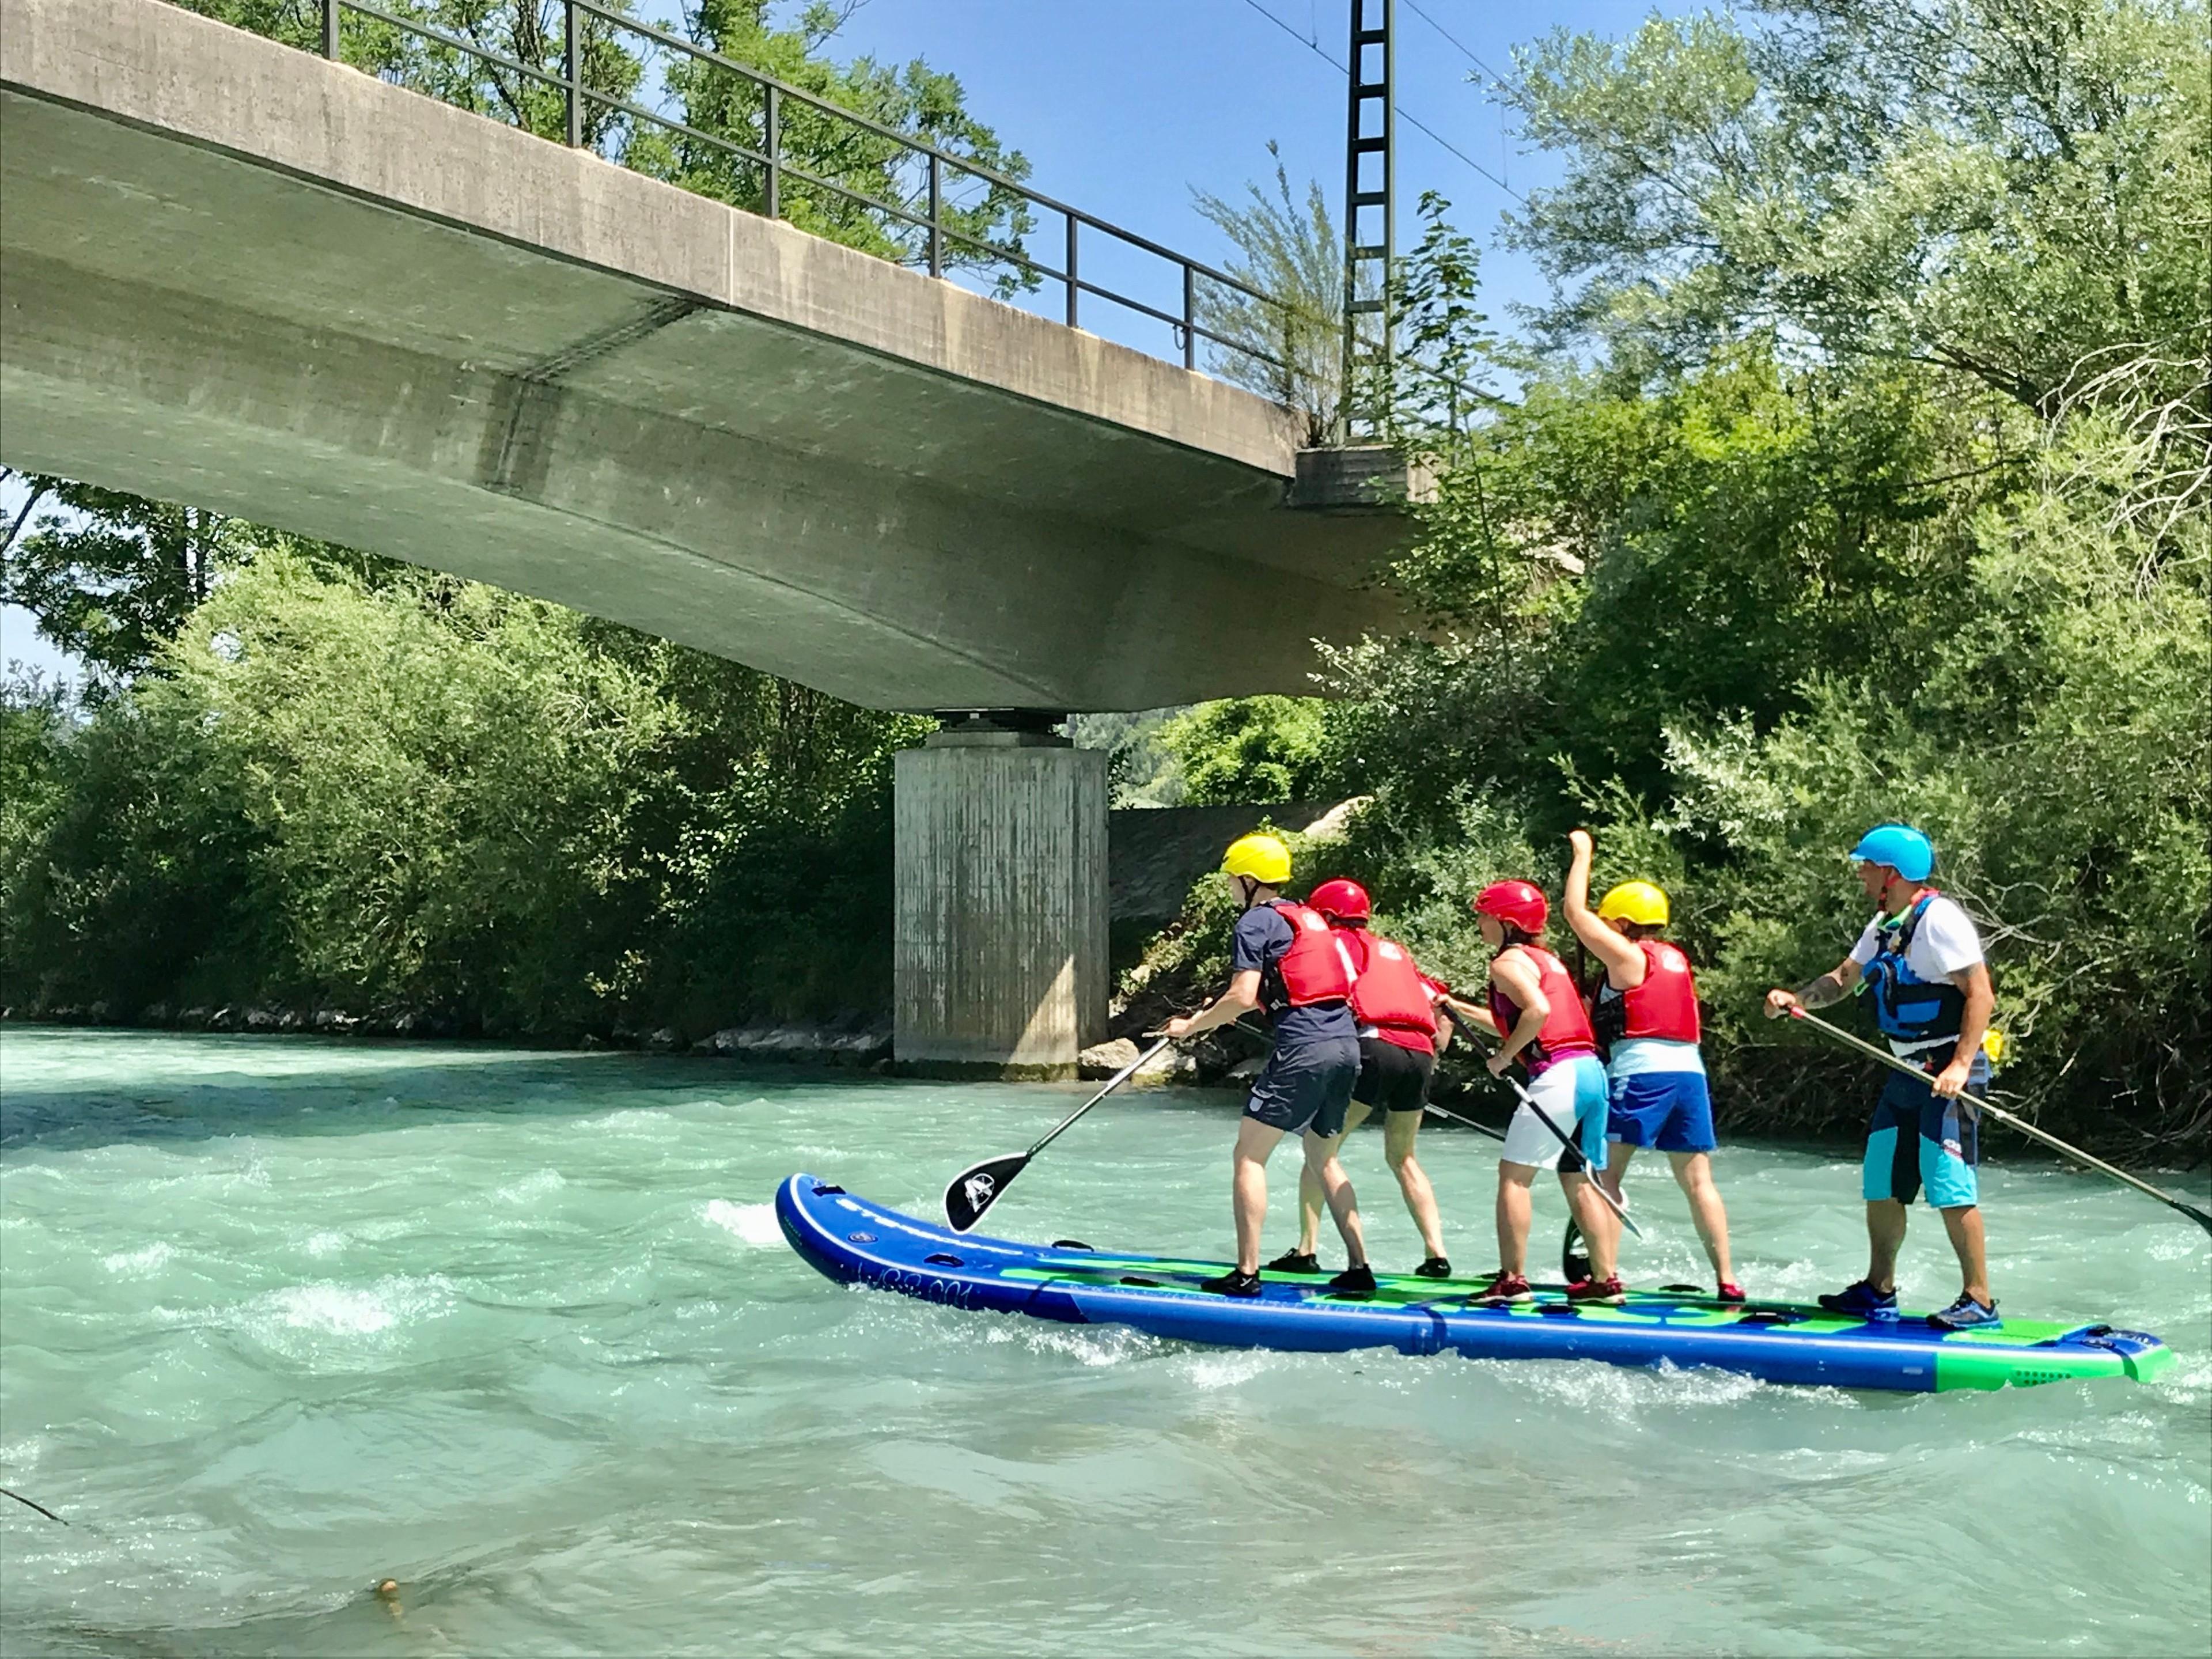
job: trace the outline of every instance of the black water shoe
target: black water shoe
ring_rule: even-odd
[[[1440,1255],[1425,1258],[1415,1270],[1416,1276],[1430,1279],[1443,1279],[1450,1278],[1450,1265],[1448,1258]]]
[[[1377,1285],[1370,1267],[1365,1263],[1346,1268],[1328,1280],[1328,1288],[1337,1294],[1347,1296],[1371,1296],[1377,1291]]]
[[[1233,1268],[1227,1273],[1202,1281],[1199,1287],[1203,1291],[1231,1297],[1249,1298],[1262,1295],[1262,1284],[1257,1273],[1249,1273]]]
[[[1299,1252],[1294,1249],[1264,1265],[1267,1271],[1311,1274],[1319,1273],[1321,1269],[1316,1255]]]

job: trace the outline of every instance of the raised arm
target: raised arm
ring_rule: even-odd
[[[1605,963],[1609,982],[1615,990],[1626,991],[1641,985],[1649,969],[1644,952],[1589,908],[1589,884],[1595,842],[1587,831],[1577,828],[1570,834],[1571,857],[1565,889],[1563,910],[1568,925],[1586,949]]]

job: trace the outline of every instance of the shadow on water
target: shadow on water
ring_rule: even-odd
[[[761,1091],[900,1089],[912,1085],[846,1069],[616,1052],[566,1053],[472,1045],[285,1036],[206,1036],[9,1025],[0,1036],[0,1155],[38,1149],[76,1152],[113,1144],[202,1140],[238,1135],[335,1136],[415,1127],[430,1121],[582,1116],[614,1109],[671,1107]],[[97,1041],[100,1063],[73,1067],[71,1050]]]

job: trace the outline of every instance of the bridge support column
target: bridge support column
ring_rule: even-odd
[[[961,718],[895,760],[895,1054],[898,1070],[913,1074],[1046,1079],[1073,1078],[1080,1048],[1103,1039],[1108,998],[1107,756],[1076,748],[1050,731],[1046,715]]]

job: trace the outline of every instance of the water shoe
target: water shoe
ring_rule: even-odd
[[[1718,1285],[1716,1299],[1723,1304],[1741,1304],[1747,1301],[1747,1294],[1741,1286],[1732,1282],[1723,1282]]]
[[[1594,1303],[1617,1306],[1626,1300],[1626,1286],[1616,1275],[1602,1280],[1589,1278],[1570,1284],[1565,1293],[1570,1304]]]
[[[1946,1309],[1927,1316],[1928,1323],[1934,1328],[1957,1330],[1979,1329],[1992,1330],[2002,1328],[2002,1321],[1997,1313],[1996,1302],[1983,1304],[1963,1293]]]
[[[1442,1279],[1450,1278],[1450,1265],[1448,1258],[1439,1255],[1428,1257],[1414,1270],[1417,1277]]]
[[[1370,1267],[1364,1263],[1351,1267],[1329,1279],[1329,1290],[1342,1295],[1369,1296],[1376,1292],[1377,1285]]]
[[[1265,1264],[1267,1271],[1312,1274],[1321,1271],[1316,1255],[1299,1252],[1294,1249]]]
[[[1470,1305],[1498,1306],[1532,1300],[1533,1293],[1528,1281],[1523,1275],[1504,1273],[1500,1271],[1483,1291],[1468,1298]]]
[[[1257,1297],[1262,1294],[1262,1284],[1257,1273],[1249,1273],[1232,1268],[1228,1273],[1201,1281],[1199,1288],[1204,1291],[1236,1297]]]
[[[1899,1316],[1896,1291],[1879,1291],[1863,1279],[1838,1293],[1823,1294],[1817,1298],[1820,1306],[1828,1311],[1880,1322],[1895,1322]]]

